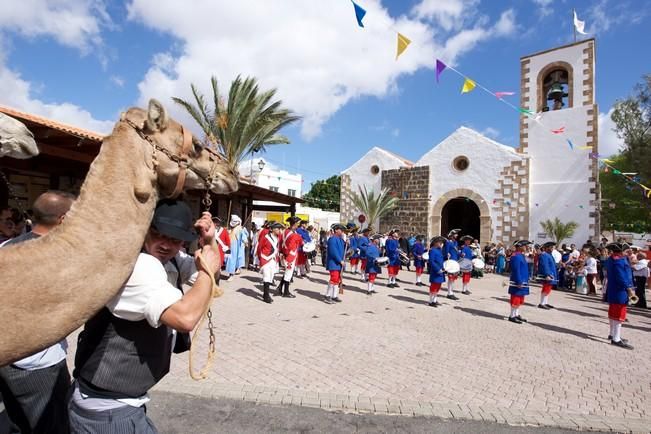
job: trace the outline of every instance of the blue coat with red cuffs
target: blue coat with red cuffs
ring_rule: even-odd
[[[631,268],[627,259],[620,255],[613,255],[604,262],[604,267],[607,274],[607,287],[606,296],[608,304],[628,304],[628,294],[627,289],[633,287],[631,276]]]
[[[381,269],[380,265],[376,262],[380,254],[379,248],[375,244],[371,243],[365,248],[367,262],[366,263],[366,267],[365,272],[369,274],[372,273],[379,274],[381,273]]]
[[[444,261],[443,254],[440,248],[431,248],[429,251],[429,257],[428,261],[429,267],[429,283],[443,283],[445,280],[445,272],[443,268],[443,263]]]
[[[510,275],[510,285],[508,291],[510,295],[523,296],[529,295],[529,291],[528,282],[529,278],[528,265],[524,256],[521,252],[515,252],[510,259],[511,274]]]
[[[414,257],[414,267],[417,268],[424,268],[425,266],[425,261],[422,257],[425,251],[425,249],[423,245],[420,241],[416,241],[412,249],[412,253]]]
[[[388,238],[385,244],[385,248],[386,254],[389,259],[389,266],[400,266],[401,264],[398,250],[399,246],[398,240],[392,238]]]
[[[329,271],[340,271],[342,268],[341,262],[344,261],[345,249],[345,242],[341,237],[332,235],[327,242],[327,260],[326,269]]]

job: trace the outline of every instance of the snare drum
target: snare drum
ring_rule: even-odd
[[[402,251],[399,251],[399,259],[401,263],[402,266],[407,266],[407,268],[410,264],[410,259],[408,255]]]
[[[476,258],[472,260],[472,262],[473,268],[477,270],[482,270],[485,268],[485,264],[483,260],[479,258]]]
[[[389,258],[385,256],[386,257],[379,257],[376,259],[376,263],[379,265],[385,265],[389,263]]]
[[[316,243],[315,241],[312,241],[305,243],[302,248],[303,248],[303,252],[308,253],[315,251],[316,247]]]
[[[468,272],[472,271],[473,265],[472,261],[470,259],[464,258],[459,261],[459,269],[463,272]]]
[[[428,261],[429,259],[429,251],[427,251],[422,254],[422,258],[424,261]]]
[[[460,270],[460,267],[458,262],[454,260],[446,260],[443,264],[443,268],[447,274],[458,274]]]

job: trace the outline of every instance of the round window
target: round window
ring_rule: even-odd
[[[380,170],[379,166],[375,165],[371,166],[371,170],[370,168],[372,174],[375,175],[379,174]]]
[[[452,164],[455,170],[460,171],[465,171],[469,166],[469,161],[467,157],[463,156],[459,156],[454,159]]]

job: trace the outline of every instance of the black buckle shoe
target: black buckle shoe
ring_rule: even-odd
[[[541,309],[543,309],[548,310],[552,308],[548,306],[550,305],[547,305],[539,304],[537,307]]]
[[[445,297],[452,300],[459,300],[459,299],[456,295],[452,294],[448,295]]]
[[[340,298],[336,297],[331,300],[334,302],[338,302],[336,303],[341,302],[343,301],[340,299]]]
[[[622,348],[631,350],[635,348],[627,342],[625,342],[622,338],[620,341],[614,342],[616,341],[611,341],[611,344]]]
[[[509,316],[508,321],[511,322],[518,324],[522,324],[522,321],[516,317],[510,317]]]
[[[522,322],[525,323],[527,322],[527,320],[523,318],[519,315],[515,317],[517,318],[517,319]]]

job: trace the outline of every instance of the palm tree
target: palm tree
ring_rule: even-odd
[[[564,240],[573,236],[575,232],[579,225],[576,222],[572,221],[563,224],[557,216],[553,221],[549,219],[541,222],[541,226],[547,235],[558,244],[559,244]]]
[[[377,196],[374,191],[368,192],[365,185],[363,188],[359,186],[359,193],[353,192],[349,194],[350,199],[363,215],[364,214],[367,218],[369,228],[372,223],[386,215],[398,206],[399,200],[398,198],[389,196],[389,189],[385,187]]]
[[[174,101],[185,109],[199,125],[205,134],[208,143],[217,147],[226,157],[232,167],[237,170],[239,163],[248,155],[265,150],[266,146],[278,144],[289,144],[289,139],[282,135],[277,134],[280,129],[296,121],[300,118],[287,109],[281,107],[281,100],[272,101],[277,89],[260,92],[256,78],[250,77],[243,79],[239,76],[232,82],[226,105],[219,91],[217,79],[213,76],[211,80],[213,96],[213,110],[209,109],[204,97],[192,83],[191,88],[196,104],[173,96]]]

